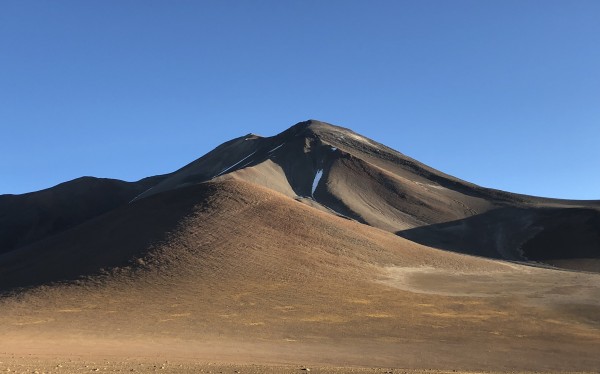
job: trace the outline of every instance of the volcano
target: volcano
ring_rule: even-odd
[[[590,371],[600,367],[600,217],[600,201],[574,201],[527,196],[481,187],[435,170],[399,152],[345,128],[310,119],[269,138],[251,134],[230,140],[175,172],[132,182],[85,177],[34,193],[0,196],[0,331],[4,337],[0,349],[5,355],[34,354],[44,357],[117,357],[122,361],[143,357],[158,357],[185,362],[214,361],[225,364],[316,365],[328,370],[338,366],[449,370],[487,370]]]

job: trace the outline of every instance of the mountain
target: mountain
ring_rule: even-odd
[[[36,192],[19,195],[0,195],[0,253],[7,252],[32,243],[68,229],[94,217],[98,216],[125,204],[164,178],[163,175],[144,179],[134,183],[130,183],[112,179],[104,179],[89,177],[84,177],[60,184],[55,187]]]
[[[111,355],[124,360],[152,356],[248,363],[312,363],[337,366],[382,366],[423,369],[498,370],[592,370],[600,366],[600,274],[596,274],[600,257],[600,201],[569,201],[526,196],[480,187],[442,173],[353,131],[317,121],[306,121],[270,138],[251,134],[231,140],[175,172],[133,183],[85,178],[31,194],[0,197],[0,244],[4,242],[0,256],[0,335],[0,351],[15,354],[34,352],[42,356]],[[557,270],[554,265],[579,271]]]
[[[232,178],[258,184],[317,208],[395,233],[416,242],[438,248],[499,259],[546,262],[568,267],[600,270],[600,201],[574,201],[540,198],[509,193],[477,186],[442,173],[383,145],[344,128],[317,121],[306,121],[298,124],[276,136],[265,138],[251,134],[225,143],[203,157],[187,165],[139,196],[138,199],[191,184]]]
[[[31,245],[46,246],[42,241],[91,219],[155,195],[210,181],[239,180],[262,186],[321,210],[394,233],[415,242],[436,248],[486,257],[516,261],[545,263],[568,268],[600,271],[600,201],[573,201],[532,197],[480,187],[437,171],[383,145],[344,128],[312,120],[299,123],[274,137],[263,137],[251,134],[226,142],[197,160],[168,175],[149,178],[133,183],[102,179],[82,178],[39,192],[17,196],[7,195],[0,196],[0,253]]]

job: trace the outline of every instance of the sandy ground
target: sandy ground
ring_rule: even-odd
[[[539,372],[521,372],[513,371],[507,372],[443,370],[420,370],[397,368],[334,367],[298,365],[257,365],[251,364],[241,365],[205,362],[196,362],[176,360],[164,360],[144,358],[102,357],[88,357],[84,358],[74,357],[65,358],[53,357],[19,356],[0,354],[0,372],[4,372],[28,374],[113,373],[170,373],[177,374],[181,373],[234,374],[270,374],[335,373],[404,374],[474,374],[478,373],[495,374],[521,373],[534,374]],[[585,373],[583,372],[569,372],[573,373]]]

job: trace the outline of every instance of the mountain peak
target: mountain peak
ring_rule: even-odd
[[[326,122],[314,119],[307,119],[309,120],[301,121],[291,127],[297,127],[295,126],[301,127],[305,127],[318,126],[322,125],[335,127],[335,126]]]
[[[330,131],[336,129],[341,129],[341,128],[325,122],[312,119],[310,119],[305,121],[299,122],[289,128],[278,135],[285,134],[289,134],[298,135],[307,131],[318,135],[322,131]]]
[[[426,245],[462,252],[520,261],[529,259],[544,260],[552,244],[562,256],[564,247],[581,257],[593,257],[600,245],[600,234],[597,228],[600,221],[600,202],[583,202],[555,201],[503,192],[477,186],[442,173],[349,129],[312,119],[296,124],[275,136],[263,137],[251,133],[225,142],[198,159],[172,173],[131,184],[123,182],[90,183],[84,179],[82,188],[77,180],[64,186],[66,193],[59,196],[62,186],[35,195],[62,200],[56,215],[49,215],[47,229],[34,230],[32,237],[56,232],[53,227],[63,228],[64,211],[71,211],[73,204],[81,207],[82,214],[72,214],[72,221],[102,213],[119,205],[124,201],[143,205],[163,199],[159,196],[174,196],[202,184],[216,185],[231,181],[248,183],[328,213],[357,221]],[[554,221],[565,237],[579,238],[577,249],[561,244],[561,237],[544,236],[538,233],[538,227],[548,226]],[[87,201],[95,201],[97,194],[109,202],[94,210]],[[11,209],[14,198],[5,198],[0,204],[0,211]],[[8,235],[10,249],[18,244]],[[512,232],[510,241],[502,236],[504,232]],[[4,232],[15,231],[6,224]],[[529,240],[535,236],[537,241]],[[14,211],[28,210],[19,208]]]
[[[138,200],[168,190],[227,176],[246,179],[284,193],[291,197],[307,196],[314,200],[319,194],[317,186],[313,186],[315,175],[328,176],[327,170],[341,159],[352,158],[357,162],[361,162],[396,174],[399,166],[404,169],[408,167],[420,174],[423,169],[428,173],[435,172],[396,151],[363,136],[349,129],[318,120],[310,119],[295,124],[277,135],[269,137],[262,137],[251,133],[224,143],[205,155],[173,173],[163,181],[134,199]],[[356,169],[367,167],[355,165]],[[274,177],[279,182],[273,183]]]

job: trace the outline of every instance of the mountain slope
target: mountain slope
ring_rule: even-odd
[[[300,123],[275,136],[265,138],[252,134],[225,143],[206,155],[177,171],[153,188],[141,194],[138,199],[185,186],[210,180],[233,179],[249,181],[277,191],[317,208],[354,219],[429,246],[489,257],[523,261],[541,261],[577,259],[587,261],[586,269],[600,257],[600,227],[597,222],[600,211],[600,201],[575,201],[541,198],[516,194],[480,187],[439,172],[381,144],[346,129],[312,120]],[[580,221],[584,222],[586,235],[578,242],[583,250],[571,248],[566,242],[581,235],[568,228]],[[552,237],[557,229],[565,240],[553,242],[552,248],[545,250],[546,237]],[[557,212],[548,220],[550,210]]]
[[[487,257],[511,260],[541,262],[574,269],[600,271],[600,202],[547,199],[509,193],[480,187],[437,171],[383,145],[344,128],[312,120],[300,123],[273,137],[263,137],[251,134],[226,142],[197,160],[170,174],[145,179],[136,183],[90,178],[79,179],[39,192],[17,196],[9,195],[0,196],[0,253],[24,247],[69,229],[124,205],[131,200],[140,201],[152,196],[205,182],[233,179],[254,183],[278,192],[318,209],[379,228],[428,246]]]
[[[117,359],[153,354],[225,362],[299,363],[483,370],[589,370],[599,365],[598,310],[599,276],[525,267],[428,248],[379,229],[320,211],[272,190],[243,181],[223,180],[183,187],[145,198],[54,237],[53,241],[14,251],[0,282],[18,279],[28,281],[26,272],[9,270],[45,271],[46,280],[68,278],[73,265],[83,271],[94,263],[111,269],[73,282],[50,284],[6,295],[0,301],[0,352],[28,352],[55,356],[63,353],[108,355]],[[133,232],[124,239],[123,234],[141,227],[165,234],[150,243],[146,237]],[[577,295],[555,289],[557,282],[567,288],[587,284]],[[53,264],[45,254],[53,252]],[[5,254],[0,259],[7,266]]]
[[[54,187],[40,191],[19,195],[0,195],[0,253],[7,252],[32,243],[66,230],[90,219],[110,211],[127,203],[140,193],[146,190],[161,180],[163,176],[156,176],[131,183],[118,180],[84,177],[60,184]]]
[[[275,136],[266,138],[251,134],[226,142],[204,156],[173,173],[132,183],[111,180],[81,179],[40,192],[18,196],[0,196],[0,252],[7,252],[53,235],[121,206],[131,199],[140,200],[150,196],[211,180],[234,179],[255,183],[296,199],[316,208],[380,228],[428,246],[488,257],[512,260],[543,262],[570,268],[600,271],[600,227],[597,223],[600,215],[600,201],[573,201],[538,198],[483,188],[441,173],[381,144],[346,129],[317,121],[306,121],[298,124]],[[570,245],[574,239],[578,246]]]

